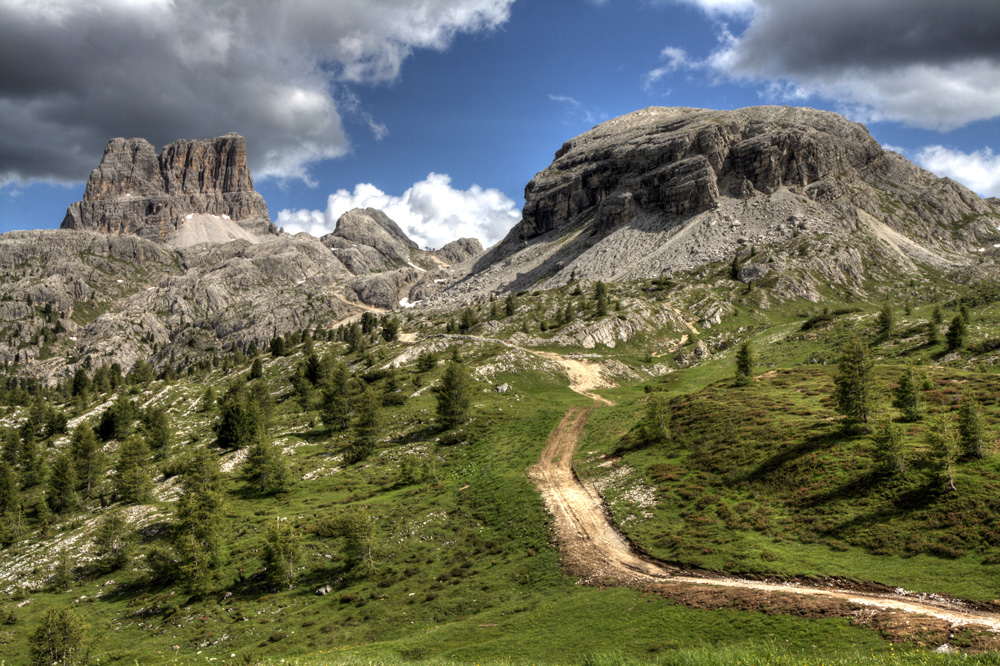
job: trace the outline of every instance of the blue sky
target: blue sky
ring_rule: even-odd
[[[58,227],[69,204],[82,197],[84,182],[111,136],[145,136],[158,147],[178,138],[204,138],[235,130],[245,136],[257,189],[266,197],[273,219],[290,231],[330,232],[342,211],[359,204],[381,207],[420,243],[436,247],[459,236],[476,236],[486,244],[497,241],[517,219],[527,181],[548,165],[560,144],[604,120],[651,105],[728,109],[760,104],[795,104],[839,111],[867,125],[876,139],[939,174],[958,179],[985,196],[1000,195],[1000,3],[969,0],[942,3],[925,0],[557,0],[345,0],[290,3],[245,2],[237,15],[231,5],[177,0],[79,2],[54,0],[41,9],[13,0],[0,0],[0,230]]]

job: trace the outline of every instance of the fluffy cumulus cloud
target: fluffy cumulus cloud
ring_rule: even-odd
[[[458,33],[495,29],[508,20],[511,0],[299,0],[295,2],[202,0],[91,0],[48,0],[44,2],[0,0],[0,183],[27,180],[77,181],[86,177],[107,140],[114,136],[144,136],[159,146],[180,137],[201,139],[238,129],[254,146],[249,157],[256,176],[308,179],[308,164],[344,154],[351,148],[343,127],[344,116],[353,115],[379,138],[387,129],[357,106],[348,89],[352,84],[389,82],[396,78],[405,59],[416,49],[446,49]]]
[[[916,161],[925,168],[940,176],[946,176],[962,183],[983,196],[991,197],[1000,197],[1000,155],[996,155],[988,148],[970,153],[963,152],[938,145],[924,147],[916,156]]]
[[[451,178],[445,174],[430,173],[427,178],[417,183],[398,196],[388,194],[371,184],[357,184],[353,191],[339,190],[329,196],[326,210],[280,210],[276,223],[290,233],[307,232],[315,236],[321,236],[333,231],[340,216],[354,208],[379,208],[392,219],[421,247],[439,248],[451,241],[464,237],[478,238],[486,247],[501,239],[512,226],[520,220],[521,214],[514,201],[498,190],[474,185],[466,190],[455,189],[451,184]]]
[[[798,102],[814,97],[833,100],[854,117],[866,121],[896,121],[929,129],[950,130],[971,122],[1000,116],[1000,2],[983,0],[842,0],[754,0],[742,33],[732,34],[728,25],[720,22],[721,47],[704,60],[685,63],[725,78],[765,82],[768,93]],[[750,3],[720,0],[675,0],[698,5],[713,16],[746,7]]]

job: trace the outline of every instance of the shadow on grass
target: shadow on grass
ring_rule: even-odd
[[[753,482],[761,481],[775,474],[792,462],[811,453],[830,448],[844,438],[843,434],[838,430],[812,435],[803,441],[782,450],[762,462],[754,469],[746,474],[740,481]]]

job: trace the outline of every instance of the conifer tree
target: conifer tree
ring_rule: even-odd
[[[16,474],[13,467],[5,461],[0,461],[0,519],[17,512],[20,506],[21,499],[18,488]]]
[[[373,450],[379,439],[382,428],[382,409],[381,396],[369,385],[365,385],[358,394],[355,403],[355,412],[357,416],[352,426],[353,432],[353,441],[345,452],[345,461],[349,463],[355,463],[367,458]]]
[[[273,357],[277,358],[287,355],[285,338],[279,335],[271,340],[270,346],[269,350]]]
[[[471,381],[463,364],[452,361],[447,366],[439,386],[435,388],[437,403],[436,413],[439,424],[444,430],[449,430],[459,425],[466,420],[471,404]]]
[[[936,420],[928,429],[926,436],[932,481],[950,490],[955,491],[953,468],[955,453],[954,435],[947,419],[942,418]]]
[[[930,316],[930,322],[936,326],[940,326],[943,322],[943,314],[940,305],[936,304]]]
[[[914,368],[911,364],[903,371],[899,383],[894,391],[893,406],[901,411],[902,418],[906,421],[913,422],[918,420],[922,417],[921,401],[919,382]]]
[[[11,429],[3,429],[3,434],[0,455],[1,459],[13,468],[20,462],[21,438],[17,430]]]
[[[263,558],[265,579],[269,588],[273,591],[292,589],[297,576],[296,568],[300,555],[300,548],[298,538],[290,525],[284,521],[277,519],[269,527],[264,538],[264,547]]]
[[[309,382],[311,386],[318,386],[324,378],[323,365],[318,355],[314,352],[309,354],[305,362],[304,375]]]
[[[905,470],[905,460],[903,454],[903,436],[902,429],[896,424],[887,419],[883,419],[876,423],[871,437],[873,445],[871,456],[875,469],[880,473],[888,476],[892,476]]]
[[[961,315],[956,315],[953,319],[947,330],[946,335],[947,347],[949,351],[955,351],[963,346],[967,332],[967,327],[965,321]]]
[[[131,436],[121,444],[112,482],[115,499],[126,504],[141,504],[151,499],[152,481],[149,464],[150,452],[144,438],[137,436]]]
[[[376,529],[375,520],[365,508],[350,510],[330,520],[322,527],[321,534],[325,536],[342,537],[344,541],[344,556],[347,569],[354,575],[360,577],[367,577],[376,573],[375,559],[376,543]]]
[[[105,572],[116,571],[127,564],[136,541],[136,534],[134,530],[129,524],[123,511],[116,508],[107,511],[102,517],[97,529],[94,541],[96,556],[100,566]]]
[[[963,458],[974,459],[983,457],[984,434],[980,406],[979,402],[971,392],[964,392],[959,408],[959,421],[958,425],[959,447]]]
[[[662,445],[670,439],[670,410],[669,399],[661,393],[654,393],[649,395],[646,403],[645,416],[640,424],[640,435],[645,445]]]
[[[258,357],[256,357],[253,362],[250,369],[249,374],[249,379],[251,380],[258,379],[263,377],[263,365],[261,359]]]
[[[398,339],[400,323],[397,317],[387,316],[382,319],[382,338],[388,342],[394,341]]]
[[[885,341],[892,337],[895,326],[895,317],[890,303],[884,303],[880,309],[876,319],[876,338],[881,341]]]
[[[735,373],[736,377],[736,384],[742,386],[749,384],[752,380],[753,370],[755,364],[755,360],[752,348],[749,341],[744,341],[737,350],[735,363],[736,363]]]
[[[72,586],[73,575],[72,571],[73,567],[68,550],[61,548],[57,556],[56,565],[52,581],[52,587],[54,591],[61,593],[65,592]]]
[[[259,441],[264,435],[265,422],[260,406],[256,401],[250,400],[244,387],[238,384],[234,384],[220,402],[219,416],[214,426],[216,437],[216,446],[227,449],[236,449],[245,448]]]
[[[28,428],[22,428],[21,445],[19,449],[19,476],[24,488],[30,488],[42,483],[46,473],[44,461],[36,440],[34,429]]]
[[[607,291],[607,287],[603,281],[598,281],[595,285],[595,312],[597,316],[605,316],[608,310]]]
[[[73,464],[69,454],[64,452],[56,457],[52,465],[48,480],[47,500],[51,509],[54,513],[59,514],[75,509],[78,505],[76,490],[77,481]]]
[[[838,412],[844,416],[845,427],[850,430],[866,430],[874,410],[877,393],[874,377],[874,362],[868,345],[858,338],[854,338],[843,347],[838,364],[839,373],[834,379],[835,387],[834,396]]]
[[[323,390],[320,411],[322,420],[327,427],[336,430],[345,430],[350,424],[353,416],[352,393],[352,379],[351,372],[342,360],[335,364]]]
[[[250,446],[241,474],[244,480],[254,491],[268,495],[286,491],[291,483],[291,476],[280,446],[266,438],[262,438]]]
[[[68,666],[79,663],[86,626],[82,620],[70,609],[66,608],[48,609],[43,616],[38,627],[28,638],[31,666],[50,666],[54,664]]]
[[[116,440],[124,440],[132,433],[133,423],[137,415],[137,411],[135,405],[123,391],[115,401],[102,415],[97,428],[97,434],[103,441]]]
[[[516,311],[516,303],[515,298],[513,293],[509,293],[505,300],[505,315],[509,317],[514,315]]]
[[[151,406],[143,412],[141,419],[144,435],[150,448],[158,460],[164,460],[167,456],[173,439],[173,435],[166,409],[160,406]]]
[[[174,532],[174,547],[177,554],[177,573],[186,590],[192,595],[202,596],[214,590],[223,567],[228,560],[226,544],[228,533],[225,517],[224,479],[215,456],[207,448],[199,447],[185,466],[181,481],[181,493],[176,510],[177,526]]]

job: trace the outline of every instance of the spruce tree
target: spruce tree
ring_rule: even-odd
[[[350,424],[353,416],[352,393],[352,375],[344,361],[339,361],[334,367],[323,389],[320,410],[321,417],[325,425],[332,430],[345,430]]]
[[[57,557],[56,564],[52,580],[52,587],[55,592],[61,593],[65,592],[71,587],[73,579],[73,565],[68,550],[61,548]]]
[[[884,303],[880,309],[876,319],[876,336],[878,340],[885,341],[891,338],[893,334],[895,326],[895,317],[892,308],[888,303]]]
[[[953,468],[955,453],[954,435],[947,419],[942,418],[935,421],[928,429],[926,436],[928,451],[929,468],[932,482],[955,492]]]
[[[149,464],[150,452],[144,438],[137,436],[131,436],[121,444],[112,483],[115,499],[126,504],[141,504],[151,499],[152,481]]]
[[[514,315],[516,311],[516,303],[515,298],[513,293],[509,293],[506,298],[505,301],[504,311],[506,316],[509,317]]]
[[[0,461],[0,519],[6,516],[16,513],[19,509],[21,500],[17,484],[16,474],[12,466],[5,461]]]
[[[753,369],[755,364],[755,360],[752,348],[749,341],[744,341],[737,350],[735,362],[736,366],[735,370],[736,384],[742,386],[746,385],[752,382]]]
[[[86,424],[79,424],[75,430],[71,439],[70,450],[79,487],[85,498],[89,499],[92,495],[104,473],[104,455],[92,428]]]
[[[121,568],[127,564],[136,541],[136,533],[129,523],[123,511],[116,508],[107,511],[102,517],[98,525],[94,541],[96,557],[100,568],[107,572],[114,571]]]
[[[911,422],[918,421],[922,417],[920,386],[916,372],[913,366],[908,366],[902,373],[899,383],[894,391],[893,406],[900,410],[903,420]]]
[[[595,312],[597,316],[605,316],[608,310],[607,291],[607,287],[603,281],[598,281],[595,286]]]
[[[871,457],[876,471],[887,476],[892,476],[905,470],[905,460],[903,454],[903,436],[902,429],[896,424],[887,419],[883,419],[876,423],[871,437],[873,445]]]
[[[143,411],[141,419],[144,435],[150,448],[158,460],[164,460],[168,455],[173,437],[168,415],[165,408],[157,406],[152,406]]]
[[[971,392],[964,392],[959,408],[958,426],[959,442],[959,448],[963,458],[972,459],[983,458],[983,452],[984,434],[980,406],[979,402]]]
[[[203,596],[215,589],[223,567],[228,560],[226,544],[228,530],[225,520],[225,509],[224,480],[216,457],[204,447],[199,447],[185,466],[181,481],[181,493],[176,510],[177,525],[175,529],[173,542],[177,557],[177,574],[190,595]]]
[[[967,325],[961,315],[956,315],[949,326],[946,333],[946,338],[948,351],[955,351],[963,346],[967,332]]]
[[[345,452],[345,461],[351,464],[361,461],[369,456],[380,438],[382,427],[382,409],[381,396],[369,385],[365,385],[359,393],[355,402],[355,412],[357,416],[352,426],[353,441]]]
[[[275,592],[287,589],[292,589],[297,576],[296,566],[300,557],[300,548],[298,538],[290,524],[277,518],[269,527],[265,534],[263,554],[264,574],[268,588]]]
[[[263,377],[263,365],[261,359],[258,357],[254,359],[249,372],[249,379],[251,380],[258,379]]]
[[[439,386],[435,388],[437,404],[436,413],[439,425],[445,430],[449,430],[461,424],[466,420],[471,404],[471,381],[463,364],[452,361],[447,366]]]
[[[849,430],[866,430],[874,410],[877,392],[874,376],[874,360],[867,344],[858,338],[854,338],[843,347],[838,364],[839,373],[834,379],[835,386],[834,397],[838,412],[844,416],[844,426]]]
[[[236,449],[245,448],[261,440],[265,427],[264,416],[258,402],[250,399],[242,385],[236,384],[231,387],[220,402],[219,416],[213,428],[216,434],[216,446],[226,449]]]
[[[81,663],[80,659],[86,626],[82,620],[69,608],[48,609],[43,616],[37,629],[28,637],[31,666],[50,666],[55,663],[64,666]]]
[[[242,471],[242,477],[246,484],[256,492],[269,495],[288,490],[291,483],[291,476],[282,451],[281,447],[269,439],[263,438],[250,446]]]
[[[388,342],[394,341],[398,339],[400,324],[399,320],[395,317],[388,316],[383,318],[382,323],[382,338]]]
[[[118,440],[124,440],[132,433],[133,423],[137,415],[137,411],[135,405],[123,391],[112,404],[102,415],[97,428],[97,434],[103,441]]]
[[[323,365],[318,355],[313,351],[307,358],[305,362],[304,375],[309,382],[311,386],[318,386],[324,378]]]
[[[34,429],[29,428],[22,428],[21,445],[19,451],[19,476],[24,488],[29,488],[41,484],[44,480],[46,472],[43,458],[36,440]]]
[[[47,500],[51,509],[54,513],[59,514],[76,509],[78,505],[76,493],[77,480],[74,467],[69,454],[65,452],[56,457],[51,466],[48,482]]]

